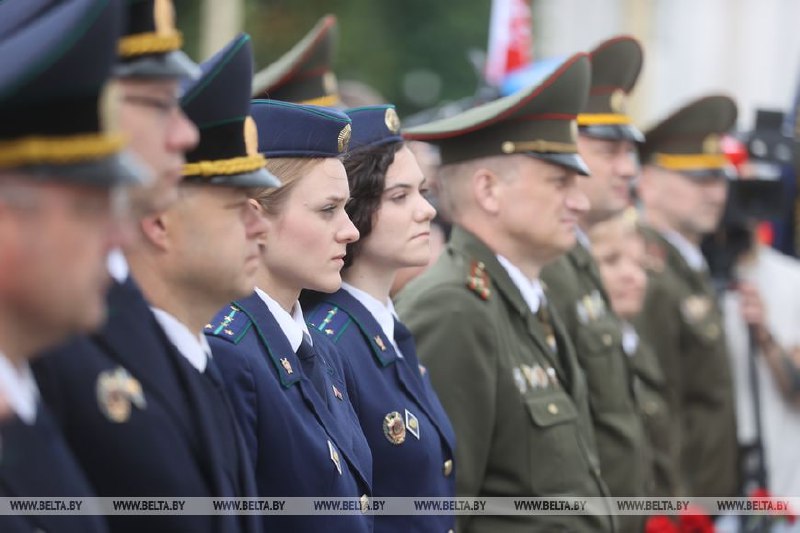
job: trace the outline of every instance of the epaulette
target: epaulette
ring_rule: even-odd
[[[240,309],[234,305],[230,305],[223,309],[205,326],[204,331],[206,335],[222,338],[237,345],[251,326],[252,322],[248,316]]]
[[[346,329],[350,326],[352,320],[348,314],[334,305],[324,301],[317,309],[307,316],[307,322],[309,326],[318,330],[335,343]]]
[[[490,280],[488,275],[485,270],[485,264],[481,261],[472,260],[470,267],[470,271],[466,281],[466,285],[469,289],[477,294],[482,300],[488,300],[491,295]]]

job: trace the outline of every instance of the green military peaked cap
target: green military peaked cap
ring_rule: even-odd
[[[588,175],[588,169],[577,152],[577,129],[576,116],[585,106],[590,80],[590,69],[588,56],[582,52],[568,58],[551,74],[542,81],[516,93],[468,110],[454,116],[404,130],[404,138],[432,143],[439,146],[443,165],[495,155],[526,154]]]
[[[728,96],[714,95],[698,99],[681,108],[648,130],[645,135],[647,139],[641,149],[641,154],[643,162],[686,174],[698,178],[725,176],[732,172],[731,166],[722,150],[720,140],[735,124],[737,117],[737,108],[735,102]]]
[[[588,100],[585,108],[578,116],[577,120],[581,133],[593,137],[615,140],[629,140],[643,143],[644,137],[640,130],[633,126],[631,117],[627,113],[627,102],[629,95],[639,76],[643,61],[642,45],[631,36],[619,36],[604,41],[589,53],[591,64],[591,83]]]
[[[338,25],[335,15],[325,15],[304,38],[278,60],[256,74],[253,81],[252,93],[254,99],[269,99],[331,107],[340,104],[336,77],[332,70],[338,36]]]

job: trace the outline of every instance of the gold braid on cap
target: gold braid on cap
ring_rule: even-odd
[[[533,141],[522,141],[518,142],[506,141],[502,143],[501,148],[503,153],[508,154],[524,152],[559,153],[577,153],[577,145],[573,143],[566,143],[541,140],[535,140]]]
[[[222,175],[232,175],[259,170],[265,166],[266,160],[263,155],[259,154],[245,156],[222,160],[210,161],[202,161],[184,164],[182,172],[183,176],[193,176],[210,177]]]
[[[90,134],[63,136],[33,136],[7,141],[0,141],[0,167],[12,167],[39,164],[71,164],[85,162],[100,159],[114,154],[120,151],[125,144],[123,136],[116,134]]]
[[[136,34],[123,37],[118,40],[118,52],[121,57],[126,58],[149,54],[164,53],[174,51],[180,49],[183,42],[181,33],[177,31],[165,34],[160,34],[153,32]]]
[[[656,165],[666,169],[678,171],[686,171],[708,169],[715,169],[728,167],[729,163],[726,156],[722,154],[677,154],[655,153],[653,159],[653,161]]]
[[[579,126],[608,125],[630,125],[632,122],[631,118],[627,115],[616,113],[585,113],[577,115],[577,122]]]
[[[299,104],[308,105],[313,105],[327,107],[333,107],[339,105],[340,101],[338,95],[333,94],[301,101]]]

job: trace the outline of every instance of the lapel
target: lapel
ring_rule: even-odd
[[[596,264],[588,249],[579,242],[573,248],[567,255],[569,259],[573,264],[577,270],[586,272],[596,288],[600,293],[604,301],[607,308],[612,308],[609,299]]]
[[[222,453],[211,418],[206,415],[210,399],[203,389],[200,380],[205,378],[189,364],[168,339],[153,315],[145,299],[133,280],[129,277],[124,284],[115,284],[109,296],[109,310],[120,318],[112,317],[107,326],[98,336],[98,341],[109,348],[108,353],[138,378],[150,393],[159,397],[163,407],[184,431],[201,468],[218,493],[224,485],[224,474],[217,459]],[[194,418],[196,433],[188,421],[190,417]],[[179,399],[183,391],[186,395],[185,405]],[[188,406],[189,412],[182,408]]]
[[[191,426],[186,422],[189,414],[175,397],[181,393],[175,370],[179,365],[175,365],[170,361],[180,356],[167,340],[136,283],[130,277],[123,283],[114,283],[108,295],[109,311],[109,319],[105,327],[93,337],[96,342],[105,348],[105,353],[123,366],[140,381],[147,392],[157,397],[165,411],[169,413],[177,426],[181,427],[195,450],[197,443],[193,438]]]
[[[327,406],[325,400],[318,394],[311,381],[302,372],[300,362],[285,335],[265,304],[257,294],[253,294],[246,298],[233,303],[248,316],[254,325],[260,342],[268,354],[271,361],[275,367],[281,383],[285,390],[297,386],[304,401],[350,464],[358,474],[366,486],[371,486],[371,476],[365,475],[352,449],[349,441],[344,437],[337,421]]]
[[[46,409],[40,403],[35,424],[29,427],[16,417],[4,421],[0,430],[0,441],[3,447],[0,457],[0,494],[7,497],[86,497],[93,496],[90,486],[65,443]],[[73,527],[86,527],[90,531],[102,529],[97,517],[89,516],[71,517],[64,523],[65,517],[57,515],[28,515],[19,517],[22,522],[31,522],[44,531],[62,531],[68,523]]]
[[[440,424],[439,419],[429,405],[430,400],[425,389],[419,370],[420,366],[416,354],[413,339],[410,335],[401,342],[398,338],[398,331],[395,329],[395,339],[402,352],[405,359],[399,357],[395,350],[393,345],[371,313],[354,297],[343,288],[333,294],[325,294],[323,300],[346,312],[357,326],[378,363],[385,368],[389,367],[395,378],[404,390],[406,394],[426,415],[446,442],[453,447],[449,434]]]
[[[526,331],[548,361],[558,373],[560,379],[567,383],[569,382],[568,378],[558,356],[551,351],[543,335],[541,326],[523,298],[519,290],[508,275],[504,267],[500,264],[495,255],[484,243],[461,227],[454,226],[451,236],[450,245],[453,250],[465,257],[468,266],[473,260],[483,263],[492,284],[504,299],[512,313],[518,315],[525,325]]]
[[[688,282],[692,291],[702,293],[710,297],[716,303],[716,298],[709,275],[706,271],[697,271],[691,268],[677,248],[659,232],[654,232],[666,251],[666,262],[677,274],[682,279]]]

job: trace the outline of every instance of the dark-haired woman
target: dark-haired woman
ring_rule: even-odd
[[[389,294],[396,273],[402,267],[427,264],[430,252],[430,224],[436,212],[425,198],[426,181],[412,153],[403,143],[399,128],[400,124],[393,106],[370,106],[346,111],[354,123],[349,155],[344,159],[352,196],[345,209],[362,236],[358,242],[348,244],[342,289],[333,294],[312,293],[304,296],[310,326],[334,341],[354,375],[348,391],[373,455],[373,492],[376,497],[454,497],[454,434],[452,428],[423,368],[418,361],[410,333],[397,319]],[[445,532],[455,527],[453,515],[379,516],[375,516],[375,532]]]

